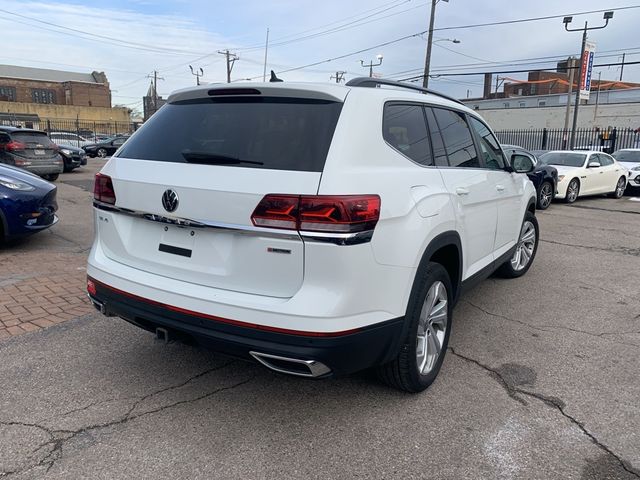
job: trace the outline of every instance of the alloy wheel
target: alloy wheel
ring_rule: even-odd
[[[417,366],[420,374],[425,375],[433,370],[442,352],[442,347],[448,325],[448,298],[445,285],[441,281],[437,281],[432,284],[427,293],[420,315],[418,322],[416,353]]]
[[[569,184],[567,190],[567,198],[571,204],[573,202],[577,199],[579,186],[576,180],[572,180]]]
[[[546,209],[551,203],[553,194],[552,190],[552,186],[547,181],[541,186],[540,197],[540,209]]]
[[[617,185],[616,186],[615,194],[616,198],[619,198],[623,196],[625,188],[626,188],[626,183],[623,177],[621,177],[618,181]]]
[[[522,227],[520,237],[511,261],[512,268],[516,271],[521,271],[528,265],[532,258],[536,243],[536,234],[535,227],[531,221],[525,221]]]
[[[107,152],[106,150],[101,148],[102,149],[98,149],[97,153],[98,157],[103,158],[105,158],[107,156]]]

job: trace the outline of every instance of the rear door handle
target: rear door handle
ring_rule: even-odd
[[[501,185],[498,185],[497,184],[496,189],[499,192],[503,192],[505,189],[505,187]]]
[[[457,188],[456,189],[456,194],[460,196],[468,195],[470,193],[468,189],[467,188],[459,187]]]

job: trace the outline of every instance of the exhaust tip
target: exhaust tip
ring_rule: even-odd
[[[250,355],[263,365],[273,371],[286,374],[311,378],[315,378],[329,374],[332,370],[324,364],[314,360],[305,360],[279,356],[260,352],[250,351]]]

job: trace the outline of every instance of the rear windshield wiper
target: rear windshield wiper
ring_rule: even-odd
[[[180,152],[187,162],[191,163],[214,164],[224,165],[227,164],[245,164],[264,165],[264,162],[245,160],[230,156],[206,152],[202,152],[187,150]]]

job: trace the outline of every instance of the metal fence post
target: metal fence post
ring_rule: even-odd
[[[547,148],[548,136],[548,132],[546,126],[544,129],[543,127],[542,138],[541,150],[546,150]]]

